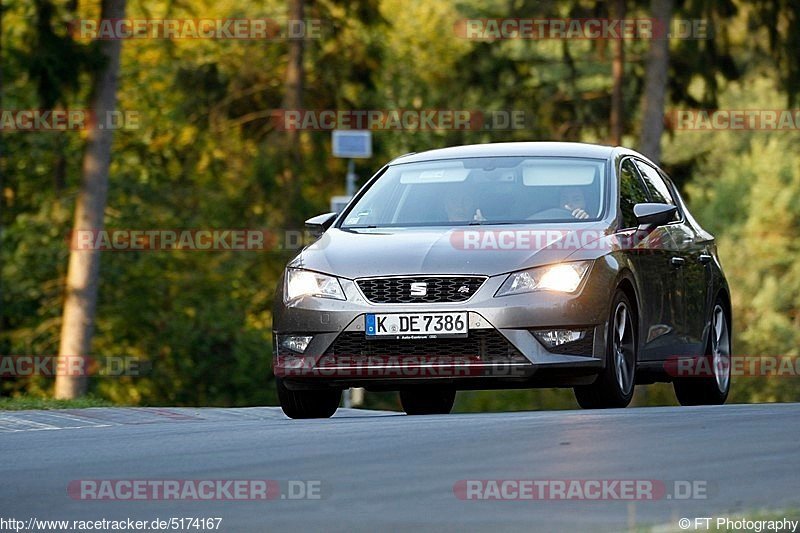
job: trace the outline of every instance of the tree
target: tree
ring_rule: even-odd
[[[285,76],[285,92],[282,107],[286,110],[300,110],[303,104],[304,68],[304,42],[302,38],[296,38],[289,41],[288,60]],[[284,174],[287,181],[290,205],[294,205],[299,201],[302,188],[302,174],[300,170],[302,162],[302,154],[299,142],[299,131],[295,129],[289,129],[286,133],[286,140],[291,157],[289,165]],[[290,0],[288,8],[289,21],[303,21],[305,12],[305,0]],[[294,223],[300,222],[293,219]]]
[[[95,118],[88,132],[88,138],[82,165],[82,180],[75,210],[74,231],[98,231],[104,228],[104,214],[107,198],[109,169],[111,156],[112,130],[103,126],[104,119],[115,109],[121,46],[121,40],[104,40],[97,45],[106,63],[96,73],[91,100],[91,109]],[[72,357],[86,357],[90,352],[94,325],[99,279],[99,268],[100,252],[96,250],[71,250],[69,259],[59,352],[59,360],[62,364]],[[60,375],[56,377],[55,398],[75,398],[86,393],[87,375]],[[102,0],[101,19],[123,19],[125,12],[125,0]]]
[[[623,126],[624,121],[623,96],[624,68],[625,61],[624,46],[624,39],[620,35],[614,42],[612,65],[612,88],[610,122],[610,127],[611,143],[618,146],[622,144]],[[626,5],[625,0],[616,0],[614,4],[614,17],[618,20],[624,20],[626,13]]]
[[[796,104],[800,95],[800,67],[797,60],[797,52],[800,45],[800,35],[797,30],[800,19],[800,4],[795,0],[760,0],[755,3],[751,18],[752,22],[765,28],[768,35],[768,51],[775,62],[782,89],[786,95],[787,106],[791,107]]]
[[[669,37],[665,35],[655,35],[648,50],[644,91],[642,102],[642,112],[641,133],[639,151],[658,164],[660,157],[660,142],[664,127],[663,120],[666,90],[668,79],[669,51]],[[673,6],[673,0],[651,0],[651,15],[662,27],[669,28]]]

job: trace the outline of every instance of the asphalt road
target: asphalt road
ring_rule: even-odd
[[[290,421],[276,408],[222,409],[97,409],[48,412],[38,411],[0,412],[0,514],[1,518],[78,520],[121,519],[153,520],[175,517],[222,517],[220,531],[327,530],[393,530],[416,528],[441,531],[487,530],[586,531],[624,531],[632,526],[675,526],[681,517],[725,516],[760,509],[798,509],[800,403],[686,408],[643,408],[602,411],[564,411],[409,417],[394,413],[342,410],[330,421]],[[260,501],[89,501],[67,491],[70,481],[85,480],[199,480],[262,479],[279,481],[281,493]],[[652,480],[665,486],[668,493],[654,500],[607,501],[566,500],[480,501],[457,498],[459,480],[501,480],[505,479],[570,480]],[[289,480],[317,482],[320,499],[288,499]],[[674,480],[695,482],[698,499],[676,500]]]

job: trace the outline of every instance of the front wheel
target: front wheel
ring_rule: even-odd
[[[730,330],[727,317],[721,302],[717,301],[712,313],[710,337],[707,350],[707,358],[711,366],[712,377],[690,377],[675,379],[673,386],[679,403],[684,406],[697,405],[720,405],[726,402],[730,388],[731,360],[731,349]]]
[[[408,415],[447,414],[451,412],[455,399],[456,391],[451,389],[412,389],[400,391],[400,398],[403,409]]]
[[[574,388],[576,398],[580,406],[585,409],[610,408],[625,408],[630,402],[633,395],[637,355],[636,320],[632,306],[624,291],[618,290],[614,297],[608,324],[605,367],[594,383]]]
[[[291,390],[287,388],[281,378],[276,378],[276,384],[279,401],[283,412],[292,419],[330,418],[339,407],[342,391],[337,389],[329,390]]]

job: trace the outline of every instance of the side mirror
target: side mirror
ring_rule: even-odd
[[[333,223],[338,215],[339,214],[331,212],[313,217],[305,221],[305,227],[310,233],[317,237],[321,236]]]
[[[677,211],[677,207],[675,206],[662,203],[639,203],[634,206],[634,213],[640,225],[640,229],[645,229],[666,224],[673,220],[674,216]]]

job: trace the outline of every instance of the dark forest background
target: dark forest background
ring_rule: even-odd
[[[301,229],[303,219],[327,211],[330,196],[343,193],[347,161],[332,157],[329,132],[276,130],[269,113],[276,109],[415,109],[524,110],[527,128],[498,131],[374,131],[374,157],[355,162],[360,184],[389,159],[407,152],[467,143],[525,140],[557,140],[623,144],[636,150],[656,134],[655,155],[680,187],[698,221],[716,236],[732,290],[736,354],[800,355],[800,131],[684,131],[660,118],[677,109],[789,109],[797,107],[800,82],[800,3],[790,0],[671,0],[602,2],[510,0],[352,0],[232,1],[128,0],[126,18],[285,18],[293,13],[324,21],[320,38],[296,41],[139,39],[122,41],[115,108],[138,112],[139,127],[114,132],[103,217],[106,228],[264,228],[279,232]],[[151,251],[101,254],[94,330],[90,353],[96,357],[123,356],[141,359],[151,370],[141,377],[91,378],[88,393],[111,402],[129,405],[276,405],[271,372],[271,301],[277,277],[293,252],[278,249],[266,252]],[[70,249],[66,241],[73,224],[90,132],[2,132],[0,209],[1,271],[0,354],[58,354]],[[2,109],[84,109],[91,105],[108,67],[107,44],[79,39],[67,30],[71,21],[101,17],[101,1],[4,0],[2,10]],[[502,17],[609,17],[622,12],[629,18],[646,18],[662,12],[675,19],[707,20],[712,35],[704,39],[670,39],[667,63],[651,50],[656,40],[466,40],[452,30],[459,19]],[[574,407],[571,390],[460,393],[459,410],[499,410]],[[729,402],[798,401],[796,381],[784,378],[735,378]],[[53,379],[35,377],[0,381],[0,396],[52,396]],[[674,403],[670,388],[657,385],[635,399],[639,405]],[[367,406],[396,407],[394,395],[367,394]]]

